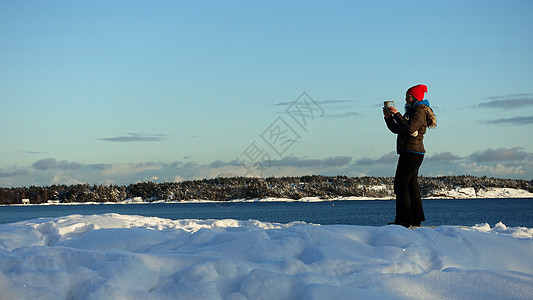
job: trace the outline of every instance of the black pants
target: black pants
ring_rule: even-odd
[[[407,226],[412,225],[419,226],[421,222],[425,220],[419,186],[418,179],[418,172],[425,155],[408,152],[404,153],[400,154],[396,171],[394,183],[394,189],[396,196],[396,214],[395,223]]]

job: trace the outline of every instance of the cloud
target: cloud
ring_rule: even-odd
[[[448,151],[434,154],[428,154],[421,168],[421,175],[428,176],[455,175],[461,175],[465,174],[477,176],[488,176],[522,178],[531,178],[533,175],[533,153],[525,151],[522,147],[516,147],[512,148],[501,148],[495,149],[491,148],[474,152],[467,156],[460,156]],[[376,159],[367,157],[356,160],[355,164],[343,169],[348,174],[352,174],[356,176],[363,174],[367,176],[394,176],[394,171],[398,157],[394,152],[389,152]]]
[[[259,163],[265,166],[266,165],[279,168],[282,167],[293,167],[302,168],[319,167],[326,168],[337,167],[341,167],[349,165],[352,160],[352,157],[346,156],[336,156],[323,159],[310,159],[300,158],[292,156],[288,156],[278,160],[268,160],[268,157],[265,157],[265,159],[260,161],[254,162],[255,164]],[[215,168],[220,168],[231,167],[244,168],[246,162],[235,160],[225,162],[221,160],[217,160],[210,163],[202,167]]]
[[[82,164],[75,162],[68,162],[65,160],[61,161],[60,160],[57,164],[57,168],[59,169],[68,170],[74,170],[82,168],[83,166]]]
[[[175,182],[179,182],[186,181],[186,179],[179,175],[178,175],[174,177],[173,180]]]
[[[363,114],[355,110],[352,103],[356,101],[350,100],[313,100],[313,106],[308,108],[303,109],[305,113],[313,115],[313,112],[308,112],[307,109],[321,111],[320,116],[329,119],[347,119],[360,117]],[[273,106],[286,107],[287,109],[297,102],[299,98],[294,101],[290,101],[274,103]],[[284,114],[288,112],[286,110],[282,112],[276,112],[276,114]],[[299,114],[303,113],[298,110]]]
[[[330,110],[336,110],[336,111],[349,109],[351,107],[347,104],[354,101],[348,100],[330,100],[314,101],[313,99],[314,107],[313,108],[317,109],[322,111],[322,116],[329,118],[346,118],[358,116],[360,115],[360,113],[351,111],[344,112],[340,113],[328,114],[324,114],[325,109]],[[272,105],[277,106],[289,107],[294,104],[297,100],[289,102],[279,102]],[[277,113],[286,113],[286,111],[282,112]]]
[[[522,165],[516,166],[510,165],[512,166],[506,166],[500,163],[496,164],[495,166],[491,165],[483,165],[476,163],[467,164],[465,163],[461,165],[467,169],[470,174],[475,173],[487,174],[488,173],[494,176],[522,175],[526,173]]]
[[[357,166],[362,166],[383,165],[387,165],[394,164],[398,161],[398,156],[395,151],[392,151],[386,154],[377,159],[365,158],[364,158],[357,160],[355,164]]]
[[[533,106],[533,94],[524,93],[526,94],[515,94],[503,96],[497,96],[484,98],[489,101],[486,101],[475,106],[477,107],[487,108],[508,109],[517,109],[524,108],[529,106]]]
[[[331,105],[342,104],[351,102],[353,101],[347,100],[324,100],[320,101],[316,101],[314,102],[320,105]],[[288,106],[294,103],[296,101],[288,101],[286,102],[279,102],[272,105],[276,106]]]
[[[503,118],[492,120],[483,121],[483,123],[490,124],[502,124],[521,125],[532,124],[533,122],[533,116],[518,116],[520,117]]]
[[[38,170],[45,171],[50,169],[54,169],[57,163],[57,161],[53,158],[46,158],[48,159],[43,159],[35,162],[31,165],[32,167],[33,168]]]
[[[328,105],[335,104],[341,104],[353,102],[354,101],[348,100],[323,100],[321,101],[317,101],[318,104]]]
[[[347,156],[339,156],[331,157],[324,159],[304,159],[296,157],[291,156],[289,157],[285,157],[279,160],[271,161],[272,166],[278,167],[286,167],[307,168],[311,168],[316,167],[325,168],[340,167],[347,166],[351,162],[352,158]]]
[[[258,162],[249,167],[238,160],[215,160],[210,162],[200,163],[189,160],[166,162],[157,161],[124,163],[100,163],[86,164],[52,158],[37,160],[29,167],[12,166],[8,168],[0,168],[0,186],[21,186],[80,183],[99,184],[116,184],[125,185],[141,181],[169,182],[210,178],[221,176],[229,177],[238,176],[284,176],[323,175],[372,176],[394,176],[398,155],[393,150],[375,158],[367,157],[355,160],[350,156],[334,156],[318,159],[290,156],[275,160]],[[466,156],[459,156],[449,151],[428,155],[421,169],[421,176],[454,175],[494,176],[498,177],[533,178],[533,154],[520,147],[513,148],[490,148],[474,152]]]
[[[238,166],[241,164],[234,160],[227,162],[225,162],[221,160],[217,160],[212,162],[208,165],[210,169],[211,168],[221,168],[229,166]]]
[[[476,152],[470,155],[470,159],[476,162],[484,162],[499,161],[497,162],[506,161],[521,161],[528,158],[531,159],[533,155],[532,153],[528,153],[520,149],[524,149],[520,147],[509,148],[511,149],[502,148],[494,149],[490,148],[486,150]]]
[[[334,156],[336,157],[331,157],[323,160],[323,166],[330,167],[342,167],[347,165],[352,161],[352,157],[346,156]]]
[[[28,151],[22,151],[23,153],[30,154],[44,154],[45,152],[32,151],[26,150]]]
[[[28,171],[24,169],[18,169],[10,172],[6,172],[1,169],[0,170],[0,177],[12,177],[23,176],[28,174]]]
[[[121,136],[105,138],[101,138],[98,140],[101,140],[111,142],[155,142],[162,141],[168,139],[168,135],[164,135],[158,134],[154,135],[150,135],[139,133],[129,133],[125,136]]]
[[[82,182],[74,178],[73,178],[66,176],[54,176],[50,182],[50,184],[60,184],[71,185],[82,184],[85,182]]]
[[[76,170],[82,168],[83,166],[82,164],[75,162],[69,162],[65,160],[59,161],[53,158],[46,158],[48,159],[43,159],[35,162],[31,165],[34,169],[38,170],[45,171],[53,169],[72,170]]]
[[[92,164],[86,165],[90,168],[96,170],[104,170],[110,167],[112,165],[108,164],[105,164],[102,163],[98,164]]]
[[[328,118],[346,118],[357,117],[361,116],[361,113],[357,112],[343,112],[345,113],[333,114],[326,114],[325,117]]]
[[[153,162],[147,162],[143,163],[118,163],[109,165],[104,169],[100,171],[103,176],[114,176],[112,177],[119,176],[127,175],[129,176],[144,172],[151,171],[159,170],[162,168],[162,164],[160,164]]]
[[[474,106],[480,108],[489,108],[502,110],[521,109],[525,109],[533,105],[533,94],[529,93],[525,93],[521,94],[516,94],[501,96],[497,96],[485,98],[485,101]],[[533,116],[514,116],[514,117],[494,119],[490,120],[484,120],[480,123],[488,124],[492,124],[499,125],[497,124],[520,125],[527,125],[533,123]]]
[[[443,152],[432,155],[427,158],[426,161],[434,163],[445,162],[451,162],[461,160],[462,158],[448,151],[447,152]]]

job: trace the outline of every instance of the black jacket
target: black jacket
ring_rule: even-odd
[[[431,128],[436,127],[436,119],[432,110],[429,106],[419,103],[408,109],[403,116],[398,112],[389,118],[385,118],[386,123],[389,130],[397,135],[397,153],[400,154],[407,151],[411,152],[426,153],[423,142],[424,135],[428,126]]]

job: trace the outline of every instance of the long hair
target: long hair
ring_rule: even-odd
[[[426,120],[428,128],[436,128],[437,126],[437,120],[435,115],[432,109],[431,108],[426,106],[429,109],[426,109],[427,114],[426,115]]]

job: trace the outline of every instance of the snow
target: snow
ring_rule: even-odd
[[[481,189],[476,192],[474,188],[468,188],[456,187],[455,189],[449,190],[436,190],[429,193],[431,196],[426,199],[478,199],[513,198],[533,198],[533,193],[527,191],[522,189],[506,188],[489,188]],[[258,199],[236,199],[225,202],[311,202],[334,201],[356,201],[379,200],[391,200],[395,199],[392,186],[388,187],[384,185],[366,187],[370,190],[390,190],[391,195],[383,198],[355,196],[342,196],[331,198],[311,197],[307,197],[296,199],[269,197]],[[147,202],[144,203],[219,203],[219,201],[199,199],[194,200],[162,200]],[[121,204],[142,203],[140,199],[133,200],[127,199],[123,201],[109,204]]]
[[[296,222],[285,224],[232,220],[179,220],[112,214],[86,216],[74,215],[57,218],[47,218],[0,225],[0,290],[2,299],[488,299],[533,299],[533,228],[510,228],[501,223],[494,225],[482,224],[471,227],[442,227],[409,229],[397,226],[372,227],[340,225],[319,225]]]
[[[523,189],[505,188],[489,188],[481,189],[476,192],[474,188],[470,187],[464,188],[460,186],[450,190],[435,190],[428,192],[429,196],[425,199],[485,199],[508,198],[533,198],[533,193]],[[340,196],[331,198],[313,197],[305,197],[298,199],[271,197],[252,199],[235,199],[224,202],[232,202],[236,203],[245,202],[312,202],[335,201],[357,201],[380,200],[394,200],[393,186],[379,185],[375,186],[368,186],[367,189],[372,190],[390,190],[390,195],[382,198],[374,197],[350,196]],[[114,202],[70,202],[64,203],[52,202],[48,202],[37,204],[12,204],[13,206],[28,205],[39,205],[43,206],[50,205],[85,205],[108,204],[126,204],[171,203],[220,203],[220,201],[203,199],[181,200],[157,199],[143,199],[140,197],[135,197],[126,199],[122,201]]]
[[[456,187],[455,189],[449,190],[436,190],[429,193],[437,196],[427,198],[443,198],[464,199],[477,198],[481,199],[488,198],[533,198],[533,193],[526,190],[521,189],[507,188],[489,188],[481,189],[476,192],[474,188],[470,187],[465,188],[461,187]]]

